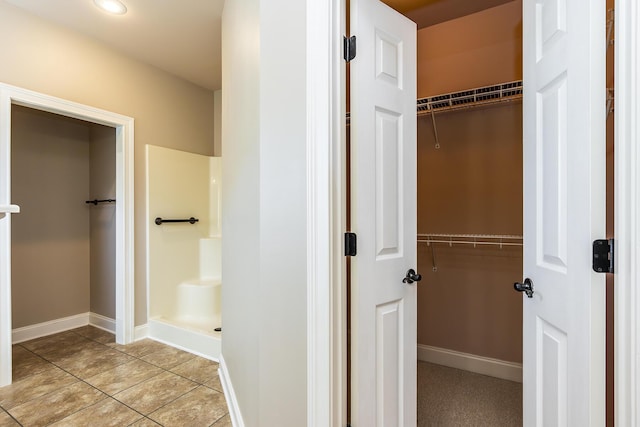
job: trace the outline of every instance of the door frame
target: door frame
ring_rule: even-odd
[[[307,69],[308,88],[314,96],[307,96],[308,120],[307,150],[309,163],[307,184],[309,207],[324,212],[324,216],[315,215],[313,210],[308,210],[308,335],[308,426],[327,425],[326,419],[335,420],[330,425],[345,425],[346,416],[345,337],[343,332],[346,327],[344,292],[344,256],[339,242],[344,229],[344,190],[345,186],[344,159],[341,155],[345,142],[344,126],[340,121],[346,96],[341,47],[341,42],[334,40],[345,33],[346,0],[332,0],[323,5],[308,0],[309,18],[313,10],[321,14],[308,19],[308,64],[320,64],[320,70]],[[615,417],[617,425],[640,425],[640,360],[635,355],[640,353],[640,292],[635,287],[640,281],[640,175],[637,166],[640,162],[640,77],[640,7],[635,0],[616,0],[615,11],[615,97],[615,229],[616,251],[615,304]],[[328,151],[317,148],[316,143],[329,139]],[[317,268],[329,265],[329,275]],[[317,305],[319,293],[323,296],[323,305]]]
[[[116,343],[125,344],[132,342],[134,337],[134,119],[129,117],[6,84],[0,83],[0,170],[11,173],[11,115],[12,105],[18,105],[34,109],[53,113],[115,128],[116,132],[116,264]],[[11,246],[10,233],[11,229],[10,214],[6,214],[8,220],[0,222],[0,263],[7,266],[0,276],[0,387],[11,383],[12,373],[11,276],[10,272]],[[4,179],[5,183],[0,188],[0,204],[10,204],[10,180]]]
[[[346,184],[345,142],[346,122],[346,68],[341,54],[346,25],[346,0],[333,0],[322,2],[307,0],[307,136],[306,140],[307,158],[307,384],[307,427],[346,426],[346,344],[346,264],[342,249],[346,214],[345,194]]]
[[[615,145],[615,232],[614,341],[615,425],[638,425],[640,421],[638,406],[640,402],[640,359],[636,356],[640,351],[640,293],[636,285],[640,282],[640,175],[637,168],[640,163],[640,124],[640,15],[640,7],[635,0],[615,0],[615,108],[614,113]]]

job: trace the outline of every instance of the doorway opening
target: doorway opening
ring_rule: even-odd
[[[12,113],[16,111],[37,110],[108,127],[111,134],[115,136],[115,183],[112,184],[116,202],[114,207],[115,225],[115,271],[114,275],[115,287],[115,318],[113,323],[115,327],[116,341],[122,345],[133,341],[134,318],[133,303],[134,294],[133,263],[133,119],[125,116],[7,85],[0,85],[0,161],[2,173],[0,179],[3,184],[0,188],[0,205],[12,206],[11,193],[11,184]],[[0,264],[3,268],[0,277],[0,361],[0,386],[11,384],[11,356],[13,337],[11,292],[12,288],[11,263],[11,215],[7,209],[0,214]],[[41,206],[41,215],[47,215],[46,206]],[[95,195],[95,200],[104,200]],[[16,205],[15,214],[20,209]],[[108,321],[100,326],[108,326]],[[88,199],[79,202],[87,203]]]
[[[425,279],[418,287],[418,357],[443,364],[512,380],[521,379],[522,347],[522,297],[513,291],[513,282],[522,279],[522,163],[522,111],[520,102],[511,102],[489,107],[426,114],[418,120],[418,240],[418,266]],[[515,70],[515,75],[477,83],[463,84],[460,78],[478,78],[478,61],[469,61],[450,73],[437,73],[432,81],[442,85],[443,76],[449,80],[458,79],[459,86],[420,94],[421,65],[426,65],[418,53],[418,98],[429,98],[431,102],[448,102],[461,105],[466,96],[476,96],[522,79],[522,69]],[[510,37],[516,41],[499,47],[504,51],[493,66],[514,70],[521,61],[521,24],[516,24]],[[448,42],[455,44],[462,31],[453,31],[447,36],[425,36],[425,41],[434,51],[430,66],[442,59]],[[607,300],[608,336],[608,383],[612,379],[611,360],[612,336],[612,294],[610,285]],[[522,1],[505,1],[500,5],[468,15],[485,15],[500,8],[512,8],[511,17],[522,17]],[[485,55],[485,61],[490,58],[482,42],[474,37],[475,48]],[[607,134],[607,157],[612,165],[612,135]],[[461,50],[452,49],[452,57],[447,65],[461,57]],[[607,213],[607,229],[611,236],[613,212]],[[608,166],[607,175],[608,187],[612,188],[613,171]],[[430,30],[453,23],[454,19],[429,26]],[[608,408],[612,408],[612,384],[608,384]],[[613,207],[612,191],[608,191],[607,207]],[[453,228],[452,224],[460,218],[464,219],[461,228]],[[449,203],[449,209],[440,209],[444,204],[436,199]],[[485,30],[498,28],[484,22]],[[515,124],[511,129],[506,129],[504,123]],[[489,322],[479,321],[481,313]],[[443,305],[443,297],[453,304]],[[612,120],[612,114],[607,121],[608,129]],[[393,0],[383,1],[393,7]],[[438,228],[428,228],[428,224],[435,224]],[[465,32],[470,25],[463,25]]]
[[[115,333],[115,129],[21,106],[12,105],[11,191],[13,203],[21,206],[20,214],[12,217],[12,324],[14,344],[39,337],[77,324],[82,325],[87,322]]]

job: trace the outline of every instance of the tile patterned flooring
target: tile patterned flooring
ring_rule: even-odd
[[[30,426],[127,426],[140,427],[163,426],[193,426],[232,427],[218,373],[219,364],[149,339],[142,340],[126,346],[116,344],[112,334],[90,326],[80,328],[18,344],[13,346],[13,384],[0,389],[0,427]]]

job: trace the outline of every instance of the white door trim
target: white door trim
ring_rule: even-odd
[[[640,389],[640,361],[637,356],[640,352],[640,317],[640,294],[634,286],[640,282],[640,174],[637,167],[640,163],[640,127],[640,30],[640,7],[635,0],[616,0],[615,35],[615,72],[616,90],[615,113],[616,154],[615,175],[616,186],[615,193],[616,282],[615,291],[615,413],[616,425],[640,425]],[[345,7],[340,0],[331,0],[339,9],[331,18],[333,25],[337,27],[344,19]],[[317,363],[308,367],[310,376],[323,374]],[[340,250],[334,250],[331,259],[335,264],[343,258]],[[333,347],[330,352],[332,359],[340,359],[341,349]],[[332,319],[341,306],[334,303],[330,308]],[[331,325],[331,331],[338,332],[344,325],[336,323]],[[338,150],[342,141],[335,140],[331,142],[333,150]],[[333,382],[345,381],[334,372],[331,377]],[[316,347],[316,354],[321,357],[325,354],[326,349]],[[315,333],[309,328],[309,341],[315,340]],[[334,291],[341,288],[335,281],[331,286]],[[334,90],[341,84],[335,80],[331,85]],[[339,412],[339,408],[331,407],[332,416]],[[334,184],[341,188],[344,182],[339,179]],[[310,41],[308,48],[320,47]],[[308,390],[313,390],[314,383],[309,381]],[[340,208],[334,205],[333,214]],[[310,174],[310,180],[318,179]],[[337,269],[334,264],[332,271]]]
[[[640,162],[640,50],[640,7],[636,0],[616,0],[615,11],[615,185],[615,330],[615,424],[622,426],[640,425],[640,416],[638,409],[640,405],[640,317],[640,293],[637,288],[640,283],[640,176],[638,169]]]
[[[121,344],[133,342],[134,324],[134,184],[134,119],[129,117],[13,86],[0,83],[0,170],[10,172],[11,158],[10,154],[11,142],[11,105],[15,104],[116,128],[116,316],[116,341]],[[10,264],[11,245],[10,236],[10,218],[0,219],[0,264],[4,267],[0,277],[0,386],[11,384],[12,367],[11,358],[12,336],[11,313]],[[10,182],[4,182],[0,187],[0,205],[10,204]]]
[[[307,254],[307,426],[346,425],[346,294],[344,285],[346,277],[345,263],[341,248],[342,234],[345,230],[344,179],[345,170],[344,147],[346,85],[345,80],[346,71],[341,53],[345,22],[344,18],[345,0],[333,0],[326,2],[307,0]]]

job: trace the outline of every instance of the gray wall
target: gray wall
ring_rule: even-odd
[[[12,217],[12,303],[13,327],[18,328],[89,311],[89,238],[90,232],[88,207],[85,203],[89,194],[89,149],[90,127],[85,123],[21,107],[13,106],[12,114],[12,202],[21,206],[21,213]]]
[[[146,143],[207,155],[213,155],[214,125],[214,93],[158,69],[118,53],[91,39],[47,22],[0,0],[0,51],[3,55],[0,70],[0,81],[6,83],[129,116],[135,118],[135,174],[134,178],[135,208],[135,325],[145,324],[147,320],[145,225],[145,186],[144,147]]]
[[[223,18],[223,91],[222,95],[223,171],[223,329],[222,352],[245,424],[251,426],[306,425],[306,316],[306,109],[306,39],[306,2],[297,0],[226,0]]]
[[[13,327],[17,328],[89,312],[115,319],[115,204],[87,205],[84,200],[115,198],[115,129],[18,106],[12,106],[12,200],[21,207],[21,213],[12,218],[12,285]]]
[[[110,203],[90,205],[90,312],[115,320],[115,257],[116,253],[115,240],[115,203]],[[90,128],[90,200],[97,199],[115,199],[116,159],[115,128],[93,124]]]

